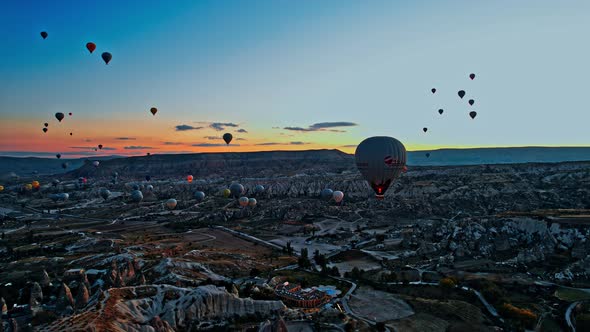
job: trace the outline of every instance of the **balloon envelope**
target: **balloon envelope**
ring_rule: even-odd
[[[96,45],[92,42],[88,42],[86,45],[86,47],[90,53],[94,53],[92,52],[96,49]]]
[[[188,175],[187,178],[187,180],[189,183],[193,181],[193,176],[192,175]]]
[[[249,205],[249,199],[247,197],[241,196],[243,197],[240,197],[238,201],[240,206],[244,207]]]
[[[428,128],[424,127],[423,129],[424,130],[422,131],[426,133],[428,130]]]
[[[46,39],[48,35],[48,33],[44,31],[43,30],[40,34],[44,40],[45,39]]]
[[[68,167],[68,163],[67,162],[63,162],[65,163],[61,163],[63,164],[61,165],[63,169],[66,169]]]
[[[98,167],[100,163],[99,161],[94,161],[93,164],[95,167]]]
[[[470,106],[473,106],[475,101],[472,99],[471,98],[468,102]]]
[[[56,120],[57,118],[60,122],[64,119],[65,115],[63,113],[59,112],[55,113]]]
[[[462,99],[465,95],[465,91],[463,90],[459,90],[458,92],[458,96]]]
[[[477,116],[477,112],[473,111],[472,110],[469,114],[472,119],[473,119]]]
[[[98,146],[99,149],[102,149],[103,147],[102,143],[101,145],[100,143]]]
[[[222,192],[222,195],[226,198],[230,197],[231,193],[230,189],[226,189],[228,188],[224,189]]]
[[[61,154],[56,154],[57,159],[60,159],[61,158]]]
[[[436,92],[436,88],[432,88],[431,91],[433,94]]]
[[[469,76],[472,81],[475,77],[475,74],[473,73],[472,72]]]
[[[392,137],[377,136],[368,138],[361,142],[357,147],[355,153],[355,157],[357,168],[374,191],[378,199],[382,199],[385,193],[391,184],[402,172],[407,160],[406,150],[403,144],[398,140]]]
[[[257,205],[257,200],[254,198],[249,198],[248,201],[248,205],[251,207],[253,207]]]
[[[229,189],[233,197],[236,198],[240,197],[244,192],[244,188],[241,184],[237,183],[234,183],[230,185]]]
[[[177,200],[172,198],[166,201],[166,205],[169,210],[174,210],[177,205]]]
[[[153,107],[150,109],[150,113],[151,111],[152,115],[156,115],[157,111],[158,112],[157,108]]]
[[[111,193],[108,189],[104,188],[102,188],[99,193],[101,197],[105,200],[106,200],[110,197]]]
[[[143,200],[143,196],[142,192],[138,190],[135,190],[131,192],[131,200],[134,202],[138,203],[142,201]]]
[[[47,128],[46,128],[44,128],[42,129],[45,134],[48,130]]]
[[[44,123],[44,126],[47,127],[48,127],[48,123]]]
[[[108,52],[103,52],[101,56],[104,62],[108,65],[108,64],[111,60],[112,59],[112,55]]]
[[[229,144],[232,140],[233,139],[233,135],[230,133],[226,133],[223,135],[223,139],[228,146]]]
[[[333,194],[333,198],[336,203],[340,203],[343,199],[344,197],[344,193],[341,191],[334,191]]]
[[[444,110],[443,109],[439,109],[438,112],[438,113],[442,115],[444,112]]]
[[[201,191],[196,191],[194,194],[194,198],[198,201],[196,202],[201,202],[203,201],[205,197],[205,193]]]
[[[321,190],[320,196],[322,199],[327,201],[331,199],[333,195],[333,190],[328,188]]]
[[[254,189],[255,193],[259,194],[263,193],[265,189],[264,186],[260,185],[256,185]]]

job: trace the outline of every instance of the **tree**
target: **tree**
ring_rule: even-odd
[[[336,266],[333,266],[331,270],[331,273],[329,273],[333,276],[340,277],[340,272]]]
[[[311,262],[309,261],[308,254],[308,249],[306,248],[302,248],[301,252],[301,256],[299,257],[298,262],[299,267],[305,269],[311,267]]]
[[[260,275],[260,270],[259,270],[255,267],[251,269],[250,274],[251,277],[255,277],[259,275]]]
[[[376,331],[380,332],[384,332],[386,331],[385,327],[385,323],[383,322],[377,322],[375,325],[375,327]]]

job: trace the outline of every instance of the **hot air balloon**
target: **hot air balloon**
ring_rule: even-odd
[[[332,198],[333,194],[333,190],[328,188],[324,189],[323,189],[320,194],[321,199],[328,201]]]
[[[4,186],[0,185],[0,191],[1,193],[4,189]]]
[[[60,181],[58,179],[54,179],[52,182],[53,186],[55,186],[59,185]]]
[[[177,200],[172,198],[166,201],[166,207],[170,210],[174,210],[177,205]]]
[[[444,112],[444,110],[443,109],[439,109],[438,112],[441,116]]]
[[[39,181],[32,181],[31,186],[32,184],[32,188],[37,189],[39,189],[40,185]]]
[[[28,191],[31,191],[33,187],[32,188],[32,184],[25,184],[24,189]]]
[[[73,115],[72,112],[67,113],[70,115],[68,116],[72,116]]]
[[[226,198],[230,197],[231,193],[230,189],[226,189],[228,188],[224,189],[222,192],[222,195]]]
[[[56,115],[55,116],[58,121],[61,122],[64,118],[65,117],[63,113],[59,112],[58,112],[54,114]]]
[[[468,102],[470,106],[473,106],[475,102],[473,99],[470,99]]]
[[[101,188],[99,192],[100,196],[105,200],[106,200],[110,197],[111,193],[108,189],[104,188]]]
[[[158,111],[159,110],[155,107],[152,107],[150,110],[150,112],[153,113],[151,114],[155,116]]]
[[[103,147],[102,143],[101,145],[100,143],[98,146],[99,149],[102,149]]]
[[[385,193],[393,181],[400,175],[407,160],[405,147],[402,143],[393,137],[378,136],[368,138],[361,142],[356,148],[355,155],[356,165],[360,172],[375,192],[378,199],[383,199]]]
[[[149,152],[147,152],[146,155],[149,156],[152,154]]]
[[[140,186],[137,184],[132,184],[132,190],[140,190]]]
[[[60,200],[65,201],[67,201],[69,198],[69,194],[67,193],[62,193],[58,194]]]
[[[47,127],[48,127],[49,124],[48,123],[44,123],[44,126]]]
[[[109,62],[111,61],[112,57],[111,53],[107,52],[103,52],[101,56],[104,62],[108,65]]]
[[[151,176],[150,175],[146,175],[145,178],[146,181],[150,181],[151,180]]]
[[[436,88],[432,88],[431,91],[433,94],[436,92]]]
[[[229,145],[233,138],[232,134],[230,133],[226,133],[223,135],[223,139],[227,145]]]
[[[422,131],[426,133],[428,130],[428,128],[424,127],[423,129],[424,130]]]
[[[336,203],[340,203],[343,199],[344,197],[344,193],[341,191],[334,191],[332,197]]]
[[[70,132],[70,136],[74,135],[72,134],[74,133]]]
[[[241,197],[240,197],[238,201],[240,206],[243,207],[244,207],[248,206],[249,202],[249,199],[247,197],[243,196]]]
[[[241,184],[237,183],[232,183],[229,188],[231,194],[234,198],[238,198],[239,197],[243,194],[245,190],[243,186]]]
[[[152,192],[154,188],[153,185],[149,185],[145,188],[149,191],[147,192]]]
[[[477,112],[473,111],[472,110],[469,114],[472,119],[473,119],[477,116]]]
[[[61,154],[56,154],[57,159],[60,159],[61,158]]]
[[[402,170],[403,173],[406,173],[408,170],[408,168],[405,164]]]
[[[263,193],[265,189],[264,186],[260,185],[256,185],[254,189],[254,192],[257,194],[261,194]]]
[[[426,153],[425,155],[428,159],[430,157],[430,153]]]
[[[92,52],[96,49],[96,45],[92,42],[88,42],[86,45],[86,47],[90,53],[94,53]]]
[[[68,167],[68,163],[67,162],[63,162],[65,163],[61,163],[63,164],[61,165],[63,169],[66,169]]]
[[[254,198],[249,198],[248,201],[248,205],[251,207],[255,207],[257,204],[257,200]]]
[[[42,129],[45,134],[48,130],[47,128],[46,128],[44,128]]]
[[[473,74],[472,72],[469,76],[470,79],[473,80],[474,80],[475,76],[474,72]]]
[[[40,36],[41,35],[43,39],[46,39],[48,35],[49,34],[45,31],[41,31],[43,32],[40,32]]]
[[[459,90],[458,92],[458,96],[462,99],[465,95],[465,91],[463,90]]]
[[[142,192],[138,190],[135,190],[131,192],[131,200],[134,202],[138,203],[142,201],[143,200],[143,196]]]
[[[194,194],[194,198],[198,201],[196,202],[201,202],[203,201],[205,197],[205,193],[201,191],[196,191]]]
[[[190,184],[193,180],[193,176],[192,175],[188,175],[187,178],[187,180]]]
[[[94,161],[93,164],[93,166],[98,167],[100,163],[99,161]]]

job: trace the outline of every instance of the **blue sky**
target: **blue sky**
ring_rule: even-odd
[[[4,47],[0,55],[0,74],[5,82],[0,90],[0,132],[0,151],[49,150],[43,143],[53,140],[63,150],[67,144],[58,138],[41,134],[40,127],[58,111],[76,113],[72,127],[87,134],[82,139],[99,139],[109,144],[111,136],[135,136],[134,145],[158,147],[163,141],[176,140],[192,147],[213,132],[176,132],[174,127],[183,124],[196,126],[200,123],[231,122],[247,129],[252,149],[260,149],[262,142],[304,141],[312,147],[336,147],[356,144],[369,135],[396,136],[411,149],[446,147],[541,145],[590,145],[590,117],[587,105],[590,49],[590,1],[379,1],[277,1],[4,1],[0,10],[0,38]],[[306,127],[321,122],[351,122],[359,125],[332,131],[294,132],[272,127]],[[99,58],[103,50],[113,53],[113,61],[106,67]],[[32,122],[40,142],[36,143],[26,136]],[[91,56],[83,45],[92,40],[99,47]],[[152,105],[159,108],[156,124],[147,112]],[[459,88],[468,91],[463,101],[455,95]],[[479,113],[474,121],[466,115],[472,109]],[[40,39],[39,32],[45,30],[50,34],[46,40]],[[478,75],[474,81],[467,79],[471,71]],[[475,99],[474,108],[466,105],[469,98]],[[438,116],[437,109],[444,108],[444,116]],[[429,127],[428,134],[422,133],[422,127]],[[439,90],[431,95],[432,86]]]

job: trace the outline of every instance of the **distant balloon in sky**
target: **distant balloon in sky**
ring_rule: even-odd
[[[108,65],[112,58],[112,57],[111,53],[107,52],[103,52],[101,56],[104,62]]]
[[[48,35],[49,34],[45,31],[43,31],[39,34],[41,35],[43,39],[46,39]]]
[[[56,154],[57,159],[60,159],[61,158],[61,154]]]
[[[96,48],[96,44],[92,42],[88,42],[86,45],[86,47],[90,53],[94,53],[93,52]]]
[[[432,88],[431,91],[433,94],[436,92],[436,88]]]
[[[67,113],[70,115],[68,116],[72,116],[73,115],[72,112]]]
[[[470,106],[474,106],[472,105],[476,102],[472,99],[471,98],[468,102]]]
[[[166,201],[166,205],[169,210],[174,210],[176,208],[177,204],[177,200],[172,198]]]
[[[193,176],[192,175],[188,175],[187,178],[187,180],[190,184],[193,180]]]
[[[61,163],[63,164],[61,165],[63,169],[65,169],[69,166],[67,162],[63,162],[65,163]]]
[[[45,134],[48,130],[47,128],[46,128],[44,128],[42,129]]]
[[[344,197],[344,193],[341,191],[334,191],[333,194],[333,198],[336,203],[340,203],[343,199]]]
[[[70,132],[70,136],[74,135],[72,134],[74,133]]]
[[[405,146],[398,140],[392,137],[379,136],[367,138],[357,146],[355,153],[355,159],[357,167],[365,179],[374,191],[378,199],[383,199],[385,193],[393,181],[401,175],[407,159]]]
[[[99,161],[94,161],[93,164],[93,166],[98,167],[100,163]]]
[[[428,130],[428,128],[424,127],[423,129],[424,130],[422,131],[426,133]]]
[[[158,111],[159,110],[155,107],[152,107],[150,110],[150,112],[153,113],[151,114],[155,116]]]
[[[60,122],[65,118],[63,117],[65,117],[63,113],[59,112],[55,114],[56,119]]]
[[[472,72],[469,76],[470,79],[473,80],[474,80],[474,79],[476,75],[473,73]]]
[[[49,124],[48,123],[44,123],[44,126],[47,127],[48,127]]]
[[[102,143],[101,145],[100,143],[98,146],[99,149],[102,149],[103,147]]]
[[[428,159],[430,157],[430,153],[426,153],[425,155]]]
[[[227,145],[229,145],[233,138],[232,134],[230,133],[226,133],[223,135],[223,139]]]
[[[465,91],[463,90],[459,90],[458,92],[458,96],[462,99],[465,95]]]
[[[441,116],[444,112],[444,110],[443,109],[439,109],[438,112]]]
[[[472,110],[469,114],[472,119],[473,119],[477,116],[477,112],[473,111]]]

